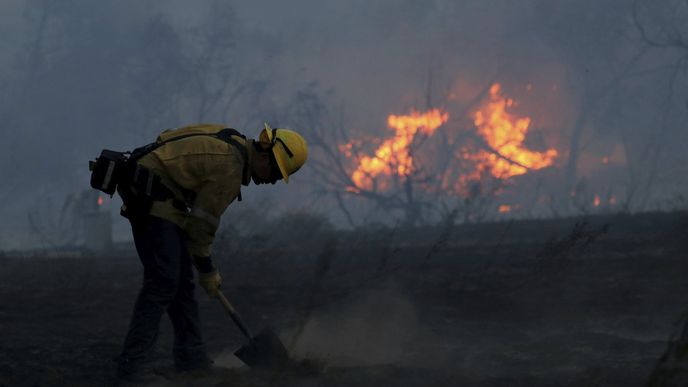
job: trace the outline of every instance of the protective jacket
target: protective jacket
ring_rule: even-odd
[[[174,197],[163,201],[154,201],[150,211],[151,215],[171,221],[184,230],[187,236],[188,249],[193,256],[206,257],[211,255],[211,246],[220,221],[221,216],[230,203],[240,194],[241,185],[248,185],[250,178],[247,167],[250,163],[251,152],[242,152],[235,146],[218,138],[203,135],[185,138],[169,142],[140,158],[138,163],[160,177],[163,184],[173,193]],[[226,126],[205,124],[163,131],[158,138],[157,143],[176,137],[196,133],[217,133]],[[238,136],[231,136],[246,148],[250,145],[246,140]]]

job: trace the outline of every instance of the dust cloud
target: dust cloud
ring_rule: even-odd
[[[398,283],[390,281],[383,284],[377,289],[369,289],[352,294],[347,300],[337,304],[333,304],[313,312],[306,322],[300,334],[296,334],[293,330],[280,333],[281,338],[290,351],[290,355],[296,359],[312,359],[324,363],[329,367],[355,367],[414,363],[416,359],[419,339],[424,342],[438,340],[427,327],[423,326],[418,309],[406,295]],[[233,355],[234,349],[227,349],[214,359],[217,365],[229,368],[242,367],[242,362]]]

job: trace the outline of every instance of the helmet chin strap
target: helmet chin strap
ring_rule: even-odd
[[[282,139],[277,137],[277,128],[273,128],[272,131],[272,146],[273,148],[277,141],[279,141],[283,146],[287,154],[290,158],[294,158],[294,155],[283,140]]]

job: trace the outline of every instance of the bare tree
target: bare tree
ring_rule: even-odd
[[[236,123],[237,116],[243,117],[248,122],[257,117],[249,116],[246,111],[257,111],[266,90],[265,74],[253,67],[247,67],[243,57],[246,53],[240,51],[242,35],[240,20],[231,4],[221,1],[214,1],[205,16],[204,20],[185,34],[183,64],[189,80],[187,88],[181,96],[191,105],[194,120],[198,122],[206,122],[210,120],[225,121],[229,119]]]
[[[600,121],[618,106],[610,102],[614,102],[614,93],[622,95],[626,83],[634,78],[631,75],[647,52],[634,41],[625,15],[630,16],[630,8],[626,1],[614,1],[614,6],[592,1],[573,4],[564,3],[550,4],[536,8],[536,27],[549,42],[567,68],[567,81],[565,86],[568,93],[573,96],[576,104],[574,117],[568,129],[568,143],[566,151],[562,187],[558,201],[570,210],[576,211],[580,209],[575,193],[580,181],[579,164],[589,145],[602,133],[609,136],[609,131],[599,125]]]
[[[636,170],[636,180],[641,180],[637,200],[639,208],[647,208],[653,191],[644,188],[654,186],[663,179],[663,175],[677,173],[671,168],[664,168],[660,162],[670,142],[666,139],[676,130],[682,131],[686,120],[685,112],[679,110],[677,101],[683,99],[688,106],[688,91],[684,86],[685,74],[688,69],[688,29],[685,25],[688,21],[688,4],[684,1],[669,1],[659,4],[644,0],[634,0],[632,10],[632,19],[645,49],[655,57],[651,67],[644,69],[644,75],[655,75],[658,84],[663,86],[664,94],[658,102],[658,128],[643,145],[641,149],[644,170]]]

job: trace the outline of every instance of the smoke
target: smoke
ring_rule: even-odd
[[[364,366],[399,363],[405,359],[423,331],[416,308],[404,295],[402,290],[396,283],[387,283],[383,288],[355,293],[349,301],[331,306],[323,310],[315,312],[307,322],[293,349],[293,353],[296,357],[321,359],[331,366]]]
[[[362,291],[354,294],[347,300],[313,312],[293,346],[291,342],[295,333],[291,331],[282,332],[280,336],[286,345],[291,347],[290,355],[296,359],[311,359],[323,362],[329,367],[356,367],[393,364],[403,364],[411,361],[418,342],[429,338],[430,334],[426,327],[422,326],[417,308],[409,299],[398,284],[390,282],[378,289]],[[241,361],[236,358],[230,350],[218,355],[215,359],[216,364],[223,367],[234,368],[241,366]]]
[[[58,4],[41,1],[15,0],[0,4],[0,33],[7,37],[0,52],[0,118],[4,124],[0,153],[3,186],[0,190],[0,249],[20,248],[30,245],[26,213],[47,192],[59,199],[88,187],[86,161],[103,148],[126,150],[152,140],[161,130],[197,122],[225,122],[253,136],[263,120],[294,126],[294,119],[280,111],[309,85],[317,85],[318,92],[331,98],[346,130],[386,136],[385,117],[430,104],[460,111],[465,101],[490,82],[498,81],[519,103],[519,114],[531,117],[546,146],[553,141],[564,156],[573,130],[583,131],[577,147],[582,151],[570,180],[588,180],[590,194],[627,196],[628,208],[647,208],[662,194],[685,192],[684,165],[685,89],[670,65],[676,50],[659,54],[644,47],[631,20],[630,3],[618,0],[572,2],[531,0],[523,2],[434,1],[320,2],[311,0],[238,2],[204,1],[192,5],[183,1],[153,1],[145,7],[134,1],[91,3],[81,0]],[[322,200],[313,205],[313,184],[305,167],[291,186],[270,191],[288,197],[293,206],[311,207],[337,215],[330,201]],[[648,31],[662,24],[649,19]],[[636,52],[645,50],[649,54],[633,60]],[[608,172],[600,177],[594,173],[602,167]],[[554,191],[551,183],[542,192]],[[602,155],[610,161],[600,164]]]

